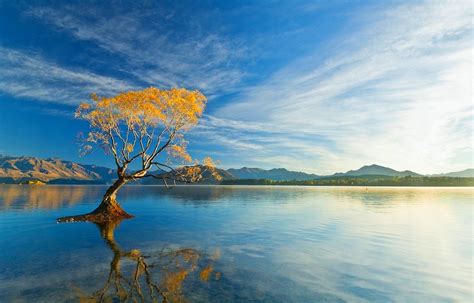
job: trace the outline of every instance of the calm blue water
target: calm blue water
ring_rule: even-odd
[[[106,188],[101,186],[32,186],[0,185],[0,302],[49,302],[64,301],[75,302],[81,299],[100,299],[101,289],[103,297],[139,297],[134,278],[140,260],[146,263],[151,278],[170,300],[198,302],[471,302],[473,298],[473,188],[367,188],[317,187],[225,187],[206,186],[180,187],[169,190],[159,187],[125,187],[118,197],[125,210],[137,217],[122,222],[116,227],[101,228],[91,223],[56,223],[54,218],[88,212],[95,207]],[[144,301],[150,300],[144,270],[138,270],[138,280]]]

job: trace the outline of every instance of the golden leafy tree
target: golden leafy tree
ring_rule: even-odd
[[[123,218],[132,217],[122,209],[116,200],[116,194],[123,185],[130,181],[151,177],[163,179],[166,185],[167,181],[196,182],[201,179],[204,171],[209,171],[212,176],[219,178],[211,159],[207,157],[201,165],[193,161],[186,149],[185,133],[197,124],[205,108],[206,98],[201,92],[177,88],[166,90],[151,87],[143,90],[124,92],[112,97],[101,97],[92,93],[92,103],[81,103],[76,112],[76,118],[82,119],[88,122],[90,126],[90,130],[83,140],[81,151],[85,154],[91,151],[94,146],[101,146],[106,153],[112,156],[117,167],[117,179],[107,190],[100,205],[91,213],[84,215],[60,218],[59,221],[80,221],[85,220],[97,222],[103,222]]]

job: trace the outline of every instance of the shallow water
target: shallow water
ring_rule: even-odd
[[[338,187],[233,187],[199,186],[179,187],[169,190],[159,187],[126,187],[119,193],[119,200],[127,211],[135,215],[134,219],[123,221],[116,227],[99,227],[90,223],[70,223],[56,224],[55,217],[84,213],[93,209],[107,188],[100,186],[34,186],[0,185],[0,302],[37,302],[76,301],[103,297],[140,296],[136,286],[138,281],[144,301],[151,301],[145,272],[139,269],[137,280],[134,275],[143,262],[148,265],[151,280],[170,300],[202,302],[472,302],[473,208],[474,188],[360,188]],[[122,288],[116,291],[117,279]]]

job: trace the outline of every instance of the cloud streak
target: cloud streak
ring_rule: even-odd
[[[471,3],[460,2],[407,2],[366,8],[348,13],[349,23],[344,31],[330,32],[328,36],[320,35],[312,41],[308,36],[319,23],[309,20],[271,31],[262,26],[262,34],[248,33],[239,36],[225,28],[219,10],[168,7],[132,8],[68,5],[57,7],[30,7],[23,16],[47,26],[67,47],[80,46],[79,58],[82,68],[61,64],[40,52],[0,47],[0,91],[16,97],[73,105],[88,98],[88,94],[95,91],[105,95],[152,85],[163,87],[180,86],[202,90],[210,99],[207,114],[191,135],[198,149],[221,155],[223,166],[238,165],[273,167],[277,166],[324,174],[356,168],[362,165],[375,163],[401,170],[410,169],[425,173],[460,170],[473,165],[472,42]],[[285,24],[296,18],[277,6],[265,11],[268,25],[275,18],[285,18]],[[296,48],[271,49],[286,41],[307,41]],[[248,16],[265,7],[246,6],[243,10]],[[288,61],[291,51],[305,48],[306,56],[295,55]],[[312,11],[325,8],[303,6],[299,9]],[[238,12],[230,11],[227,16],[240,16]],[[206,145],[200,143],[198,138],[207,138]],[[97,71],[99,61],[106,66]],[[273,46],[262,50],[262,44]],[[302,40],[298,33],[305,33]]]
[[[297,60],[282,69],[264,84],[251,88],[242,96],[212,114],[221,119],[231,119],[233,124],[266,126],[267,131],[255,132],[251,140],[257,142],[277,128],[282,135],[273,135],[261,154],[255,153],[249,157],[255,159],[280,159],[275,164],[282,166],[295,165],[322,173],[345,170],[373,162],[401,169],[409,168],[427,173],[462,168],[472,164],[472,87],[471,60],[472,40],[470,7],[468,3],[457,2],[453,3],[425,3],[414,5],[409,4],[383,11],[377,11],[358,16],[360,31],[348,33],[347,37],[339,37],[330,44],[331,48]],[[333,160],[324,159],[325,150],[333,150]],[[304,153],[315,150],[311,163]],[[314,156],[320,149],[322,159]],[[271,149],[275,145],[281,145],[279,149]],[[281,150],[286,150],[287,154],[283,156]]]
[[[74,105],[82,101],[87,100],[91,92],[100,92],[105,95],[115,93],[133,88],[134,86],[128,82],[86,71],[72,68],[65,68],[36,54],[12,49],[0,46],[0,91],[17,97],[26,98],[43,101],[47,101]]]
[[[70,6],[65,6],[59,9],[46,7],[30,9],[27,14],[51,25],[58,30],[68,33],[77,40],[92,42],[104,51],[125,59],[121,61],[123,71],[132,75],[147,85],[152,85],[165,87],[180,86],[199,89],[211,96],[221,93],[228,92],[237,86],[244,74],[236,65],[238,59],[243,57],[246,48],[237,41],[223,37],[218,31],[213,32],[203,31],[197,17],[191,13],[175,16],[176,12],[158,8],[144,12],[143,10],[120,11],[108,10],[104,11],[97,7],[87,9],[82,7]],[[164,25],[172,23],[172,27]]]

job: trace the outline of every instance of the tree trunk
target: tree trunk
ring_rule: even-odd
[[[97,223],[102,223],[118,221],[125,219],[132,218],[133,216],[124,211],[116,200],[116,194],[118,191],[127,181],[124,177],[119,177],[107,190],[99,206],[95,210],[90,213],[82,215],[65,217],[59,218],[57,222],[68,222],[85,221],[89,221]]]
[[[106,213],[116,218],[130,218],[131,216],[124,211],[116,200],[116,195],[118,191],[127,181],[123,178],[119,178],[109,187],[104,196],[101,203],[92,213]]]

